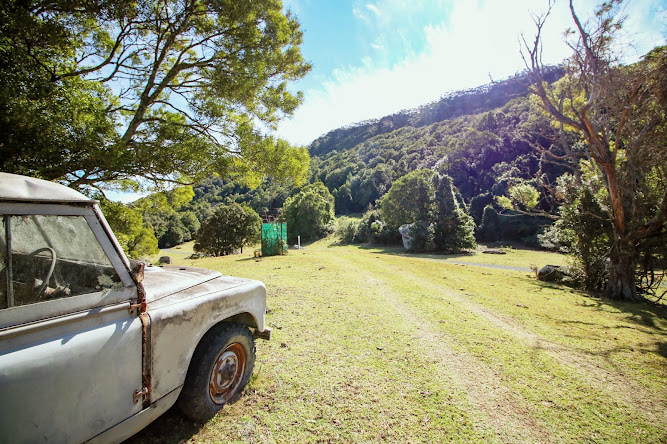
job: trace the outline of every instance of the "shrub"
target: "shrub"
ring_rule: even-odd
[[[430,170],[418,170],[410,173],[396,181],[380,203],[383,220],[387,222],[388,230],[396,231],[401,226],[409,223],[413,239],[411,251],[427,251],[434,250],[446,252],[457,252],[463,249],[475,247],[474,230],[475,226],[474,221],[457,199],[455,189],[449,176],[437,174]]]
[[[339,242],[344,245],[351,244],[355,242],[356,235],[359,228],[360,222],[356,220],[347,218],[341,218],[338,222],[336,228],[336,233],[339,239]]]
[[[259,241],[261,234],[261,218],[252,208],[235,203],[218,206],[212,216],[203,223],[196,236],[194,250],[208,255],[219,256],[231,254],[237,250],[242,250],[244,245],[251,245]]]
[[[304,187],[298,194],[287,199],[283,207],[282,215],[287,223],[288,240],[290,244],[296,242],[297,236],[301,236],[302,242],[314,240],[323,236],[332,230],[334,218],[334,198],[323,183],[319,182]]]

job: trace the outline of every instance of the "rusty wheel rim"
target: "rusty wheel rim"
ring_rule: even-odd
[[[221,405],[229,401],[236,393],[241,383],[245,370],[247,358],[245,350],[241,344],[237,343],[233,343],[224,349],[218,356],[211,372],[209,380],[209,393],[212,401],[217,404]]]

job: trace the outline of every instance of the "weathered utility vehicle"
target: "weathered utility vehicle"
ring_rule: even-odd
[[[0,172],[0,396],[0,442],[119,442],[140,430],[176,403],[192,420],[203,421],[213,416],[224,404],[239,394],[251,376],[255,358],[254,337],[270,339],[270,329],[265,327],[266,291],[261,282],[224,276],[214,271],[181,267],[153,267],[128,261],[95,201],[67,187],[46,181]]]

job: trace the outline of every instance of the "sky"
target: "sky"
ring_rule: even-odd
[[[328,131],[364,120],[382,117],[404,109],[414,108],[435,101],[447,93],[480,86],[512,76],[525,68],[520,52],[519,38],[524,35],[529,42],[534,38],[535,28],[531,14],[543,14],[547,8],[548,0],[283,0],[284,7],[297,17],[303,32],[302,55],[314,68],[305,78],[291,84],[291,90],[304,92],[304,101],[291,118],[284,120],[279,126],[276,135],[295,145],[305,146]],[[628,0],[625,9],[624,41],[634,44],[623,49],[627,62],[634,61],[654,47],[667,42],[667,0]],[[563,39],[563,31],[573,26],[567,0],[557,0],[543,31],[545,62],[555,64],[566,58],[570,52]],[[582,20],[591,16],[599,0],[574,0],[575,9]],[[109,199],[130,202],[146,194],[108,191]]]
[[[304,91],[304,102],[291,118],[282,122],[278,128],[277,135],[296,145],[306,145],[327,132],[345,125],[387,115],[434,101],[447,93],[476,87],[507,78],[523,70],[525,66],[521,57],[519,39],[523,34],[529,42],[534,38],[535,28],[531,15],[545,12],[548,0],[285,0],[284,4],[299,20],[304,36],[302,54],[314,67],[304,79],[292,84],[291,89]],[[626,62],[634,61],[654,47],[667,42],[667,0],[629,0],[625,8],[624,42],[633,43],[622,48]],[[570,54],[562,33],[573,25],[567,1],[558,0],[543,30],[545,63],[558,63]],[[595,0],[574,0],[575,9],[582,20],[590,16],[599,2]]]

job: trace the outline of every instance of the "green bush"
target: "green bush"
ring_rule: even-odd
[[[418,170],[407,174],[396,181],[380,203],[382,218],[387,224],[386,230],[397,232],[400,226],[409,224],[413,241],[411,247],[412,251],[428,251],[455,252],[475,247],[474,228],[474,221],[456,197],[456,190],[449,176],[438,174],[431,170]]]
[[[585,288],[589,290],[601,290],[605,286],[607,276],[606,265],[610,247],[610,241],[613,237],[611,224],[606,217],[601,196],[594,193],[595,188],[591,182],[595,180],[594,176],[590,177],[582,183],[569,173],[558,178],[557,189],[563,199],[563,204],[560,209],[561,218],[557,221],[539,237],[541,244],[546,247],[557,248],[572,255],[571,264],[574,274],[579,276]]]
[[[338,222],[336,228],[336,233],[339,239],[340,244],[346,245],[354,243],[360,224],[360,222],[356,220],[347,218],[341,218]]]
[[[287,199],[283,207],[282,214],[287,224],[288,240],[290,244],[297,242],[297,236],[300,236],[303,243],[320,238],[333,230],[334,212],[334,198],[323,183],[318,182],[313,184],[305,186],[298,194]]]
[[[381,244],[383,245],[399,243],[401,241],[401,237],[397,229],[393,229],[389,228],[382,218],[381,212],[377,209],[370,208],[363,216],[358,225],[354,240],[355,243],[362,243]]]
[[[261,218],[251,207],[234,203],[218,206],[212,216],[202,224],[195,238],[194,250],[208,255],[219,256],[231,254],[247,245],[251,245],[259,241],[261,234]]]

